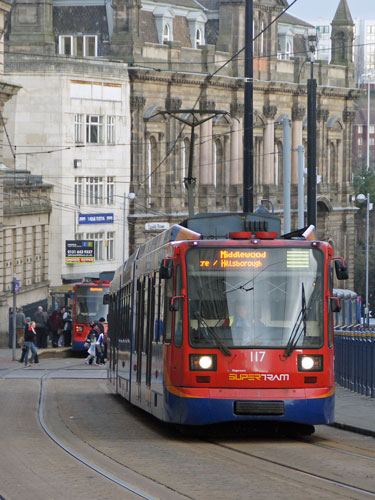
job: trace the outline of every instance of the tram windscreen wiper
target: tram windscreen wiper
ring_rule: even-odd
[[[224,355],[229,356],[233,355],[229,349],[223,342],[212,327],[207,324],[205,320],[197,310],[194,314],[195,318],[197,318],[204,326],[207,332],[210,336],[215,342],[216,346],[222,351]]]
[[[306,336],[306,320],[308,308],[306,307],[306,303],[304,283],[302,283],[302,295],[301,299],[302,303],[300,311],[295,322],[284,353],[284,357],[286,358],[290,356],[294,350],[303,332]]]

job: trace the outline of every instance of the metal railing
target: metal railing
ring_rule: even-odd
[[[370,330],[335,330],[334,334],[335,338],[335,377],[338,384],[353,391],[370,397],[375,399],[375,332]]]

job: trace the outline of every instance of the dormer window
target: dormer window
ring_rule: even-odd
[[[97,36],[93,35],[64,35],[59,37],[59,54],[80,57],[97,57]]]
[[[196,32],[196,46],[201,45],[202,43],[202,31],[199,29],[197,29]]]
[[[164,26],[163,33],[163,42],[166,42],[171,41],[171,32],[169,24],[165,24]]]

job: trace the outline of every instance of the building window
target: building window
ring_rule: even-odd
[[[358,134],[362,134],[363,132],[363,127],[362,125],[358,125],[358,126],[357,130]]]
[[[374,134],[375,132],[375,127],[374,125],[370,125],[369,129],[369,133],[372,134]]]
[[[197,47],[202,44],[202,31],[199,29],[197,29],[196,32],[196,47]]]
[[[114,177],[107,177],[107,204],[109,205],[113,205],[114,203]]]
[[[65,35],[60,37],[59,42],[59,52],[61,55],[65,55],[81,57],[97,57],[97,36],[93,35]]]
[[[104,192],[104,185],[102,177],[87,177],[86,180],[86,205],[102,205],[104,202],[103,196]]]
[[[363,139],[362,138],[358,138],[358,144],[360,147],[363,143]]]
[[[114,251],[114,232],[107,232],[106,239],[106,256],[107,260],[114,260],[115,256]]]
[[[370,138],[369,143],[370,146],[374,146],[375,144],[375,139],[374,138]]]
[[[163,42],[166,42],[171,40],[171,32],[169,24],[165,24],[164,26],[163,33]]]
[[[102,177],[75,177],[74,194],[75,192],[75,204],[79,206],[82,205],[94,206],[99,205],[104,205],[105,201],[109,205],[114,205],[115,187],[115,177],[107,177],[106,179]]]
[[[94,250],[95,260],[98,261],[104,260],[104,244],[105,246],[104,237],[104,232],[99,232],[95,233],[88,233],[87,232],[85,240],[93,240],[94,242]]]
[[[107,116],[107,143],[110,144],[114,144],[115,142],[115,117],[113,116]]]
[[[78,206],[82,205],[83,199],[83,178],[81,177],[75,177],[75,184],[74,188],[75,198],[75,205],[79,205]]]
[[[103,137],[103,116],[95,115],[86,115],[86,143],[92,143],[96,144],[104,142]]]
[[[84,142],[83,131],[83,123],[84,115],[80,114],[75,114],[75,142],[78,143],[82,143]]]

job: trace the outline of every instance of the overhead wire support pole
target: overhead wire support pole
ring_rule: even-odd
[[[308,109],[307,113],[308,117],[308,126],[307,137],[308,141],[307,160],[307,212],[308,226],[312,225],[317,227],[317,185],[316,162],[316,102],[317,82],[314,78],[314,70],[313,53],[311,56],[311,76],[307,83],[307,89]]]
[[[193,175],[194,156],[195,134],[195,128],[205,122],[210,120],[216,116],[221,115],[231,115],[227,111],[221,110],[205,110],[184,109],[176,111],[171,111],[165,110],[159,111],[151,116],[150,119],[158,115],[168,115],[191,127],[190,149],[189,156],[188,175],[184,179],[184,183],[188,196],[188,205],[189,217],[194,216],[194,194],[193,190],[196,183],[196,179]],[[207,114],[210,116],[198,120],[195,115],[198,114]],[[176,115],[186,115],[188,114],[192,115],[192,120],[189,120]]]
[[[246,0],[245,7],[245,52],[244,75],[244,132],[243,177],[243,213],[249,213],[253,212],[253,161],[254,157],[253,150],[253,0]]]

